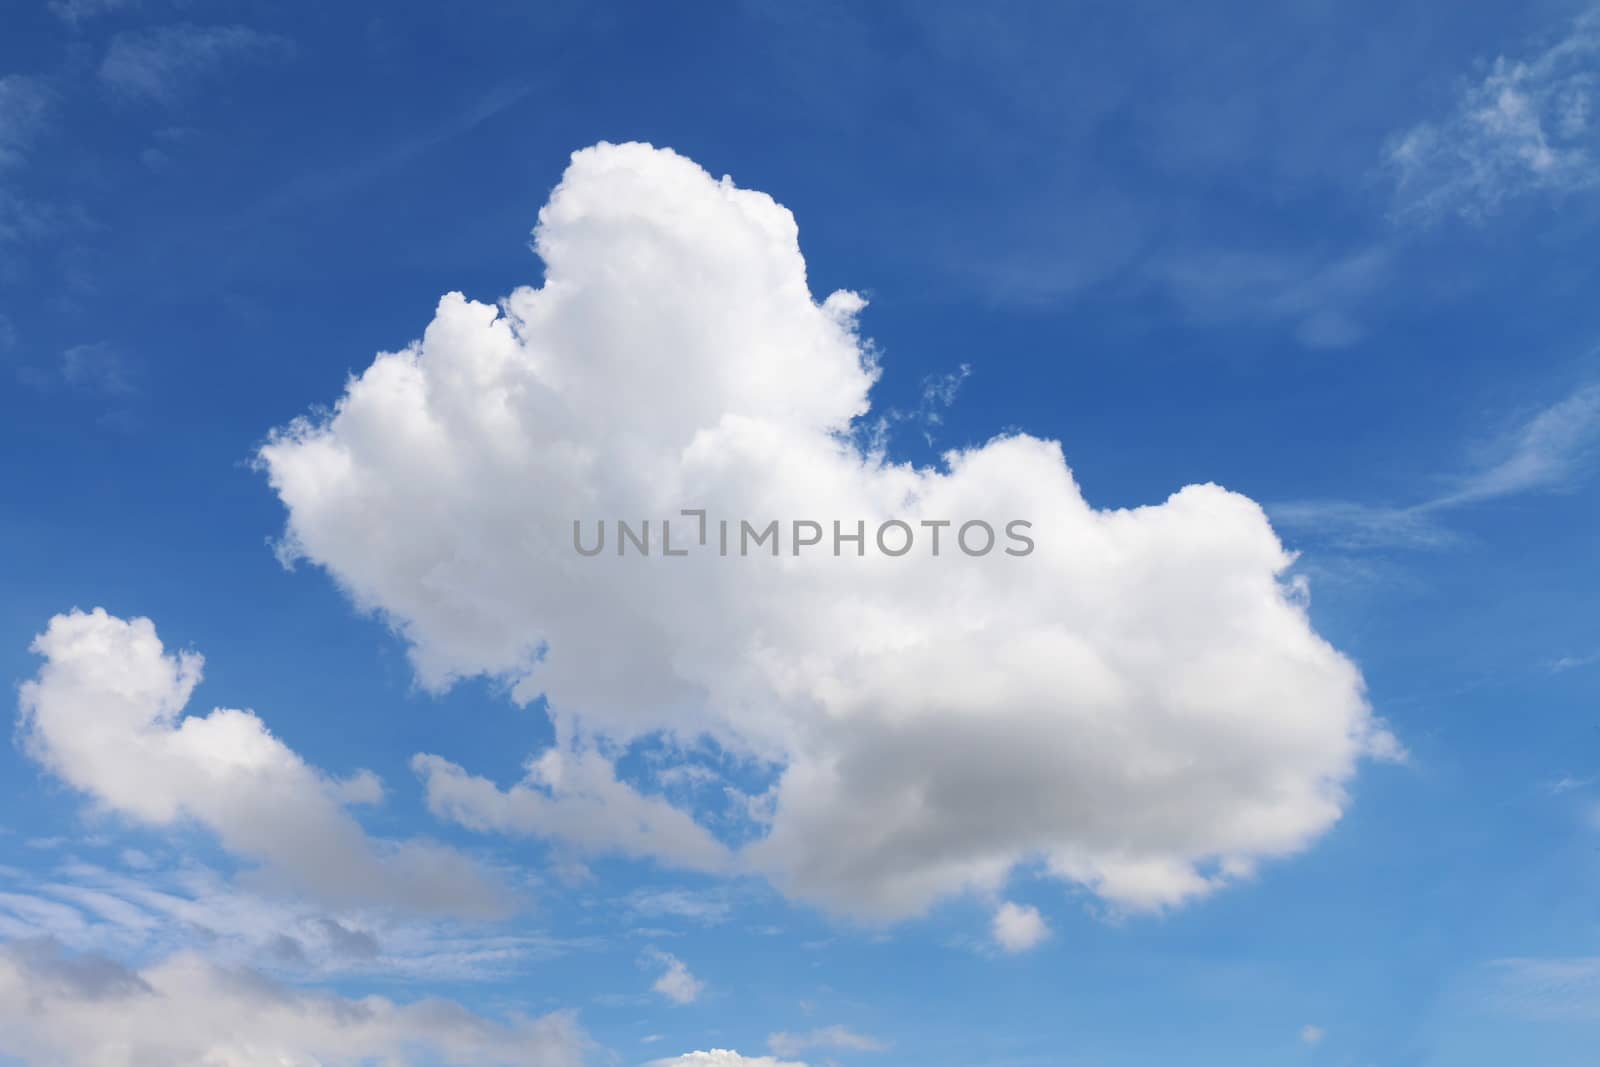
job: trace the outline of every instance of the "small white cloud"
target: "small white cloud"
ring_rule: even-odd
[[[852,291],[813,297],[793,215],[773,200],[652,145],[600,145],[576,153],[534,231],[546,281],[492,305],[446,295],[417,343],[376,357],[328,411],[273,433],[259,459],[288,513],[285,554],[324,567],[353,598],[403,634],[420,684],[435,690],[478,674],[503,680],[522,703],[544,697],[557,740],[509,790],[433,754],[417,758],[432,810],[472,828],[553,837],[578,850],[619,851],[703,870],[758,872],[788,894],[844,912],[889,920],[919,913],[954,893],[995,891],[1025,858],[1127,910],[1163,910],[1222,888],[1262,861],[1303,851],[1340,819],[1361,762],[1395,747],[1365,699],[1359,669],[1316,633],[1285,573],[1293,561],[1255,501],[1207,483],[1137,508],[1097,509],[1085,498],[1056,441],[1007,434],[918,468],[861,448],[853,433],[869,415],[877,358],[857,326],[865,301]],[[664,560],[574,559],[572,521],[672,515],[703,504],[719,515],[868,523],[1032,522],[1038,548],[1025,559],[955,552],[946,531],[942,555]],[[703,740],[770,770],[770,786],[723,844],[690,809],[619,775],[613,756],[635,742],[663,736]]]
[[[1030,905],[1019,905],[1009,901],[1002,904],[992,919],[992,934],[996,943],[1008,953],[1020,953],[1032,949],[1049,937],[1050,931],[1038,909]]]
[[[672,954],[653,949],[644,954],[646,962],[663,967],[663,971],[652,985],[653,990],[675,1003],[682,1005],[695,1002],[704,989],[704,983],[694,977],[686,965]]]
[[[1325,1037],[1325,1031],[1321,1027],[1308,1024],[1302,1028],[1299,1035],[1302,1042],[1308,1045],[1315,1045],[1320,1043]]]

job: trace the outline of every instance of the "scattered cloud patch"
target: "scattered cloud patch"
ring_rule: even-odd
[[[918,406],[910,411],[892,408],[875,420],[865,438],[869,451],[880,453],[888,451],[893,430],[897,425],[907,423],[920,427],[921,436],[927,445],[933,446],[938,431],[944,422],[944,412],[952,406],[962,385],[972,372],[970,364],[962,363],[956,371],[930,375],[923,379]]]
[[[1596,158],[1597,130],[1595,119],[1597,72],[1600,67],[1600,8],[1592,8],[1577,18],[1564,37],[1540,52],[1524,59],[1496,58],[1483,78],[1464,89],[1453,113],[1437,121],[1420,123],[1392,140],[1385,159],[1395,184],[1395,209],[1398,216],[1431,219],[1448,214],[1478,220],[1499,210],[1506,202],[1540,192],[1556,195],[1590,191],[1600,184],[1600,159]]]
[[[1303,1044],[1310,1045],[1316,1045],[1321,1043],[1326,1035],[1324,1029],[1318,1026],[1309,1024],[1301,1028],[1299,1036]]]

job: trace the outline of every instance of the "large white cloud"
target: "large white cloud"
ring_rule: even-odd
[[[368,838],[344,804],[378,799],[382,789],[370,772],[335,781],[307,764],[249,711],[219,708],[204,716],[182,714],[201,675],[202,657],[194,651],[168,655],[150,619],[123,620],[98,609],[55,616],[31,648],[45,659],[36,676],[21,686],[21,736],[27,753],[66,782],[87,793],[106,808],[151,825],[169,825],[187,817],[211,829],[231,852],[265,863],[265,875],[330,901],[375,903],[433,912],[486,918],[508,911],[510,896],[459,852],[427,842],[386,842]]]
[[[435,1064],[456,1067],[574,1067],[583,1062],[587,1041],[569,1014],[499,1021],[474,1014],[455,1002],[433,999],[402,1005],[378,996],[355,999],[285,987],[252,972],[219,967],[191,954],[181,954],[137,972],[102,956],[70,956],[50,941],[0,944],[0,1058],[16,1057],[31,1067],[139,1067],[156,1064],[184,1067],[352,1067],[363,1064]]]
[[[1255,502],[1214,485],[1190,485],[1156,506],[1101,512],[1085,502],[1057,444],[1019,433],[948,455],[937,470],[895,463],[848,436],[876,376],[872,347],[855,332],[863,300],[848,291],[813,300],[792,215],[772,200],[650,145],[601,145],[576,153],[534,231],[546,279],[494,306],[447,294],[419,342],[379,357],[350,383],[331,416],[303,419],[271,436],[259,458],[288,511],[285,553],[314,562],[405,636],[420,681],[435,688],[472,674],[508,679],[518,700],[549,697],[558,747],[531,760],[529,779],[508,791],[433,756],[417,760],[436,810],[474,826],[532,832],[602,849],[645,850],[693,868],[726,869],[730,854],[596,763],[627,741],[658,732],[685,744],[704,736],[773,770],[771,793],[751,800],[756,839],[730,855],[793,894],[857,914],[900,917],[963,888],[993,888],[1028,858],[1126,908],[1171,906],[1306,846],[1338,820],[1359,760],[1397,748],[1367,707],[1358,670],[1314,632],[1284,572],[1292,560]],[[572,547],[573,520],[656,520],[690,507],[727,519],[868,523],[868,554],[791,553],[787,524],[781,557],[720,558],[712,544],[679,558],[628,556],[581,557]],[[1031,520],[1032,555],[967,557],[948,530],[934,558],[921,520]],[[891,517],[912,524],[916,550],[893,559],[871,546],[872,530]],[[673,543],[692,541],[694,521],[678,519]]]

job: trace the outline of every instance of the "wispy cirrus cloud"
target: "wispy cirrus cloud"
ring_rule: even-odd
[[[1011,954],[1018,954],[1035,948],[1050,936],[1051,931],[1037,908],[1030,905],[1021,905],[1008,901],[1002,904],[994,915],[991,926],[991,932],[996,944],[1004,951]]]
[[[436,690],[476,674],[508,681],[515,700],[546,698],[557,737],[508,789],[438,754],[414,758],[433,812],[471,828],[552,838],[585,852],[619,852],[715,873],[760,873],[788,895],[868,918],[903,919],[963,891],[998,892],[1014,864],[1044,855],[1052,873],[1130,911],[1171,908],[1249,876],[1258,861],[1299,852],[1339,819],[1358,763],[1402,751],[1363,699],[1357,670],[1316,635],[1281,575],[1291,562],[1256,503],[1212,485],[1193,485],[1150,507],[1103,511],[1086,502],[1056,443],[1020,433],[947,455],[937,468],[894,464],[845,437],[870,414],[876,359],[856,326],[865,301],[848,291],[812,296],[792,214],[764,194],[738,188],[670,150],[604,143],[577,153],[535,230],[547,281],[494,307],[446,295],[419,344],[377,357],[326,418],[300,420],[271,437],[259,460],[287,508],[286,551],[328,569],[366,608],[380,610],[406,637],[419,682]],[[583,513],[676,513],[680,490],[733,513],[901,517],[936,526],[949,515],[1026,514],[1047,534],[1025,568],[935,559],[886,567],[790,559],[757,582],[741,567],[572,569],[571,520]],[[625,771],[611,756],[650,737],[703,738],[756,767],[769,783],[732,842]],[[393,507],[411,533],[402,559],[374,545],[373,524],[394,529]],[[1217,628],[1217,604],[1240,600],[1241,627]],[[438,464],[411,463],[416,430]],[[1006,685],[978,684],[1002,663]],[[418,515],[449,516],[425,531]]]
[[[29,75],[10,74],[0,77],[0,171],[17,166],[25,160],[27,151],[46,122],[52,106],[53,95],[43,80]]]
[[[1535,192],[1559,194],[1591,190],[1600,185],[1600,160],[1596,156],[1595,104],[1600,78],[1600,6],[1576,18],[1562,38],[1528,58],[1497,57],[1483,77],[1463,90],[1451,115],[1418,124],[1391,140],[1384,160],[1393,180],[1396,215],[1427,220],[1451,213],[1471,219],[1493,213],[1508,201]]]
[[[1552,673],[1560,673],[1589,666],[1600,662],[1600,651],[1582,655],[1567,655],[1556,658],[1550,662],[1549,668]]]
[[[1385,506],[1347,500],[1314,500],[1283,502],[1268,507],[1274,522],[1343,548],[1364,549],[1383,547],[1433,548],[1448,544],[1456,537],[1443,521],[1446,514],[1465,507],[1515,495],[1566,490],[1592,476],[1600,450],[1600,383],[1588,383],[1539,411],[1481,449],[1486,460],[1452,480],[1450,489],[1408,506]]]
[[[662,971],[652,985],[652,990],[676,1004],[683,1005],[695,1002],[704,990],[706,984],[694,976],[686,964],[675,955],[653,948],[646,951],[641,960],[642,965],[661,967]]]
[[[1394,251],[1384,246],[1374,245],[1331,254],[1287,253],[1219,248],[1186,251],[1152,259],[1145,274],[1168,293],[1186,319],[1200,325],[1243,323],[1287,326],[1302,346],[1313,349],[1343,348],[1360,340],[1366,331],[1361,318],[1392,271]]]
[[[97,72],[102,83],[124,97],[168,103],[178,100],[200,82],[210,78],[233,63],[278,61],[293,55],[294,44],[285,37],[240,25],[202,26],[186,23],[124,32],[114,35]]]
[[[261,863],[263,876],[325,900],[370,903],[433,914],[479,917],[504,915],[516,907],[513,896],[493,877],[457,851],[426,841],[387,841],[369,837],[346,808],[352,802],[374,799],[370,773],[339,781],[306,763],[249,710],[218,708],[203,716],[182,714],[201,677],[203,658],[191,650],[169,655],[148,619],[123,620],[100,610],[57,615],[31,647],[45,662],[20,689],[19,737],[27,754],[58,778],[91,797],[100,808],[148,826],[171,826],[192,820],[212,831],[231,853]]]
[[[887,1050],[887,1044],[873,1037],[856,1032],[842,1026],[835,1025],[798,1033],[780,1032],[769,1035],[768,1047],[775,1054],[781,1056],[795,1056],[812,1049],[823,1049],[872,1052]]]
[[[1600,957],[1548,957],[1544,958],[1509,958],[1492,961],[1484,977],[1482,999],[1497,1012],[1515,1017],[1543,1020],[1567,1020],[1590,1021],[1600,1020]]]
[[[360,1063],[449,1064],[458,1067],[576,1067],[584,1061],[588,1042],[569,1013],[499,1019],[475,1014],[458,1003],[435,998],[399,1003],[377,995],[358,999],[283,986],[256,972],[219,966],[193,953],[181,953],[137,970],[107,956],[70,954],[52,939],[33,939],[0,945],[0,1055],[31,1063],[320,1063],[353,1066]]]
[[[156,959],[195,946],[198,931],[207,959],[225,966],[250,966],[284,977],[321,979],[378,975],[388,980],[471,981],[501,977],[536,963],[596,946],[594,939],[553,937],[540,930],[509,931],[486,924],[404,915],[380,908],[328,908],[312,900],[243,888],[207,866],[162,862],[141,855],[137,865],[123,861],[124,869],[76,860],[42,871],[0,870],[0,940],[48,937],[74,952],[111,954],[120,958]]]

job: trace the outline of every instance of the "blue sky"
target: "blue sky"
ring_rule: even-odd
[[[0,750],[0,1063],[829,1064],[1586,1064],[1600,1039],[1600,630],[1594,610],[1600,419],[1600,281],[1600,10],[1580,4],[974,5],[328,5],[60,0],[6,5],[0,45],[0,669],[12,685],[13,743]],[[726,516],[1029,518],[1035,557],[828,561],[574,559],[566,522],[663,515],[710,501]]]

